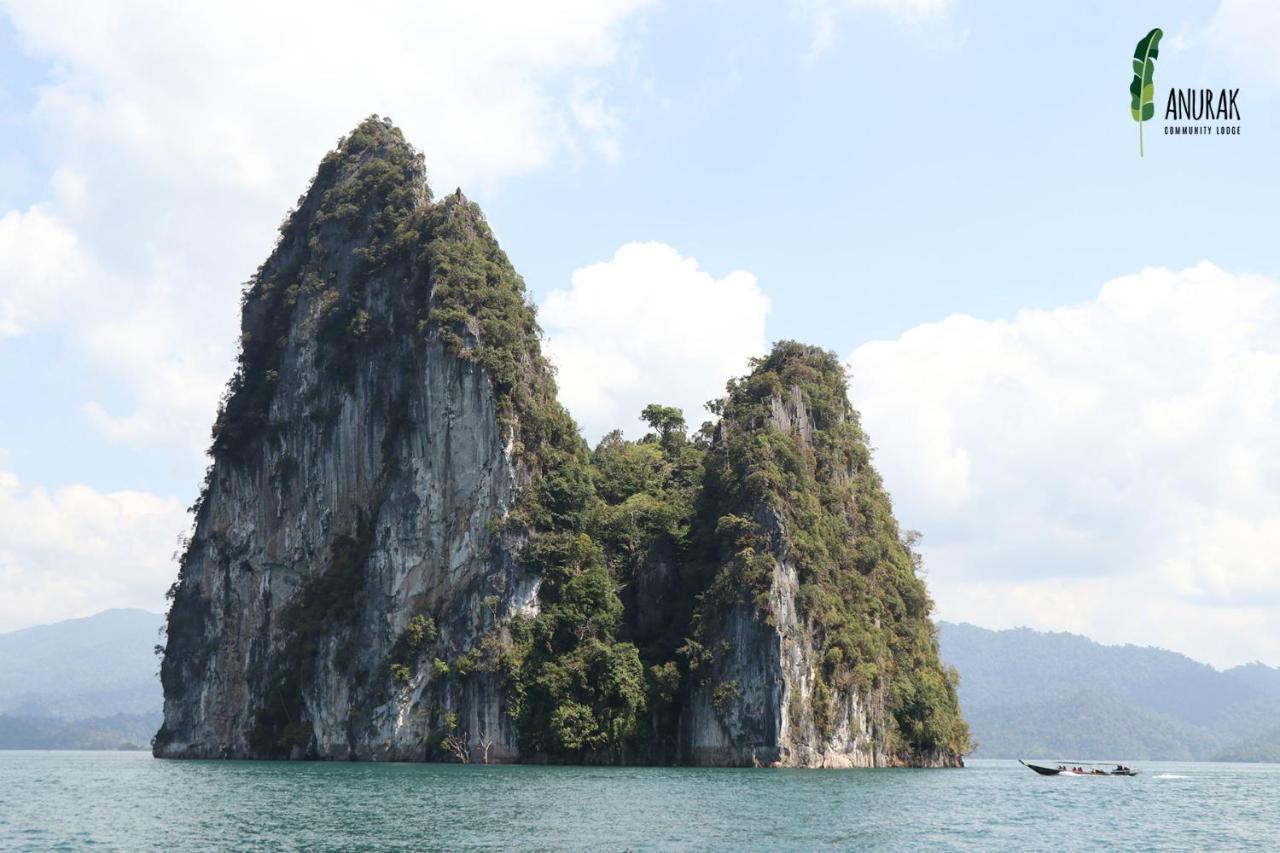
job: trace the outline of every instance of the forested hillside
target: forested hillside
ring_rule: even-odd
[[[942,658],[961,672],[959,694],[963,711],[973,730],[977,757],[1028,757],[1272,761],[1280,741],[1280,670],[1257,663],[1222,671],[1174,652],[1148,647],[1102,645],[1084,637],[1066,633],[1043,633],[1024,628],[999,631],[945,622],[938,625]]]

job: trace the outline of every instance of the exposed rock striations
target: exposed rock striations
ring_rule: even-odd
[[[718,424],[687,438],[680,412],[655,405],[644,412],[655,431],[636,443],[612,435],[590,454],[556,395],[523,286],[476,208],[458,193],[433,201],[419,156],[388,122],[371,117],[328,154],[272,253],[245,290],[240,359],[214,428],[213,459],[172,595],[164,663],[165,719],[153,749],[161,757],[516,760],[815,765],[955,764],[967,744],[952,681],[938,664],[928,599],[875,474],[833,355],[787,342],[729,387]]]
[[[699,764],[818,766],[956,765],[967,748],[968,732],[958,710],[954,677],[939,662],[928,594],[917,570],[918,560],[900,535],[854,411],[849,404],[843,368],[831,353],[792,342],[782,342],[745,377],[730,383],[708,454],[699,517],[708,534],[712,577],[690,628],[691,672],[682,730],[684,754]]]
[[[557,456],[585,453],[569,418],[558,406],[521,285],[475,206],[457,193],[433,204],[420,158],[389,125],[370,119],[323,161],[312,187],[282,229],[280,243],[245,292],[241,357],[215,426],[210,471],[174,594],[163,673],[166,720],[155,741],[158,756],[421,758],[452,734],[488,744],[493,759],[512,759],[518,754],[509,703],[496,673],[478,672],[463,685],[440,674],[435,660],[455,662],[512,613],[537,608],[538,576],[516,560],[530,533],[518,511],[521,496]]]

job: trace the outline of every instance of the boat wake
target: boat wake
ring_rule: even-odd
[[[1161,779],[1185,779],[1190,778],[1189,776],[1169,773],[1165,773],[1161,774],[1157,774],[1152,778]]]

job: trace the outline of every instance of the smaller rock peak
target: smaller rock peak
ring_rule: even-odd
[[[751,361],[751,373],[730,383],[728,396],[723,403],[724,417],[739,428],[755,430],[769,423],[786,432],[798,432],[806,442],[815,430],[828,429],[856,417],[848,401],[845,369],[833,351],[784,339],[776,343],[768,355]]]
[[[845,384],[844,369],[835,353],[817,346],[805,344],[792,340],[783,340],[776,343],[768,356],[758,360],[757,370],[772,371],[781,374],[790,374],[797,370],[811,374],[811,381],[830,382]]]
[[[441,233],[455,240],[469,241],[482,237],[491,238],[491,232],[482,211],[479,206],[464,195],[461,189],[457,188],[454,192],[447,194],[437,203],[436,208],[440,217]]]

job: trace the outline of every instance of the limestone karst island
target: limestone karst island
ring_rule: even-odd
[[[590,449],[560,402],[524,286],[475,205],[457,191],[436,199],[427,184],[423,159],[388,121],[370,117],[340,142],[282,227],[278,245],[244,290],[240,360],[213,427],[212,460],[172,596],[163,661],[164,722],[153,743],[158,757],[787,766],[958,766],[968,748],[968,730],[958,711],[955,676],[940,664],[928,592],[878,476],[835,355],[797,342],[780,342],[710,406],[714,420],[694,429],[681,411],[655,403],[643,412],[653,431],[634,442],[614,432]]]

